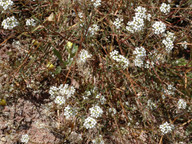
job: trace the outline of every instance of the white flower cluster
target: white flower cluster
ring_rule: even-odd
[[[169,84],[167,89],[164,89],[164,92],[166,95],[174,95],[175,94],[174,89],[175,91],[175,87],[172,87],[174,86],[170,84],[170,86]],[[164,100],[165,96],[165,95],[163,93],[162,97]]]
[[[103,110],[97,105],[94,106],[90,108],[89,109],[90,115],[86,120],[85,118],[84,127],[87,129],[91,128],[95,127],[95,126],[97,122],[94,118],[97,118],[102,116],[103,112]],[[85,92],[88,97],[89,95],[90,97],[91,93],[95,94],[97,90],[97,89],[95,86],[91,91],[87,91]],[[102,96],[101,94],[97,94],[96,98],[100,98],[100,100]],[[105,98],[103,100],[105,103]],[[87,96],[86,99],[88,99]]]
[[[91,36],[95,35],[98,30],[99,32],[99,26],[97,24],[93,24],[90,28],[89,26],[88,32],[92,35]]]
[[[54,86],[51,86],[49,90],[49,94],[52,96],[49,98],[54,99],[55,97],[55,95],[57,95],[59,90],[60,89]]]
[[[150,14],[146,14],[146,12],[147,10],[143,7],[140,6],[135,9],[136,12],[134,18],[133,16],[133,21],[128,21],[126,28],[127,30],[128,31],[132,33],[141,31],[142,29],[143,31],[144,25],[144,19],[146,19],[150,21],[151,14],[150,16]]]
[[[168,94],[173,95],[174,94],[173,90],[174,92],[175,88],[173,85],[169,84],[167,89],[169,90]]]
[[[100,136],[95,139],[91,141],[93,142],[91,143],[96,144],[104,144],[104,141],[102,135],[98,135]]]
[[[102,93],[100,93],[96,95],[96,99],[100,99],[99,100],[102,105],[105,104],[106,100],[106,98],[102,95],[100,94]]]
[[[171,9],[170,4],[162,3],[160,7],[160,11],[166,14],[168,14],[170,11],[170,7]]]
[[[78,63],[85,63],[87,59],[92,57],[92,55],[88,53],[88,51],[84,49],[83,48],[80,52],[79,56]]]
[[[64,115],[66,118],[67,119],[68,119],[73,116],[75,116],[77,112],[76,109],[75,109],[68,105],[68,106],[65,107],[64,111]]]
[[[90,117],[86,118],[83,126],[87,129],[95,127],[95,126],[97,123],[98,122],[94,119],[95,118]]]
[[[173,43],[176,37],[175,38],[174,33],[168,31],[166,35],[165,33],[165,37],[167,38],[163,39],[162,43],[166,46],[165,47],[166,51],[169,53],[174,47],[174,43]]]
[[[145,68],[152,68],[154,66],[154,62],[152,61],[147,60],[145,64]]]
[[[120,28],[122,25],[123,19],[121,18],[116,18],[114,22],[113,21],[113,25],[117,28],[115,29],[120,29]]]
[[[60,106],[64,104],[65,104],[66,99],[70,98],[73,94],[74,96],[75,90],[76,89],[72,86],[70,86],[67,84],[63,85],[62,83],[59,87],[51,86],[49,92],[49,94],[52,96],[49,98],[54,99],[54,102]]]
[[[157,108],[157,106],[150,98],[147,102],[147,106],[151,109],[153,109]]]
[[[178,109],[185,109],[187,105],[185,101],[183,99],[179,99],[178,103],[177,106],[178,104]]]
[[[27,19],[26,21],[26,25],[29,26],[35,26],[36,24],[34,19],[32,17],[31,19]]]
[[[62,96],[57,96],[54,101],[54,102],[60,106],[65,104],[65,98]]]
[[[180,45],[185,49],[187,49],[187,41],[183,41],[182,43],[184,44]]]
[[[165,124],[160,125],[160,129],[162,133],[162,134],[166,134],[172,131],[174,127],[173,125],[168,123],[168,122],[163,123]]]
[[[1,7],[5,10],[10,9],[10,7],[14,4],[12,0],[0,0],[0,7]]]
[[[136,54],[136,59],[135,57],[134,62],[135,66],[142,67],[143,63],[143,59],[144,59],[146,55],[146,51],[144,47],[143,49],[142,45],[141,47],[136,47],[134,51],[133,50],[133,54]]]
[[[91,94],[91,92],[90,91],[86,91],[84,96],[83,97],[84,100],[88,99],[88,98]]]
[[[129,64],[129,60],[122,55],[121,56],[117,50],[112,50],[114,51],[110,52],[110,58],[111,58],[120,64],[120,66],[124,68],[124,69],[128,67]]]
[[[102,113],[103,115],[103,111],[99,106],[95,106],[89,109],[91,116],[92,117],[96,118],[101,117]]]
[[[164,35],[168,41],[174,41],[176,37],[174,33],[167,31],[168,32],[164,34]]]
[[[160,34],[164,33],[166,29],[166,25],[164,23],[160,21],[156,21],[152,26],[155,34]]]
[[[134,21],[130,21],[128,22],[126,27],[127,31],[131,32],[132,33],[141,31],[144,27],[144,20],[142,18],[138,17],[134,17],[133,20]]]
[[[109,108],[109,113],[113,113],[112,114],[113,117],[117,112],[115,108]]]
[[[22,143],[28,143],[29,139],[29,138],[28,134],[24,134],[24,136],[23,134],[20,140]]]
[[[19,23],[15,17],[13,16],[11,17],[9,17],[3,20],[2,25],[4,29],[12,29],[18,25]]]
[[[137,57],[145,57],[146,56],[146,52],[145,47],[144,49],[141,45],[141,47],[136,47],[133,53],[134,55],[135,53]]]
[[[96,8],[101,5],[101,0],[91,0],[91,2],[95,2],[93,4],[95,8]]]
[[[135,10],[136,14],[135,15],[139,17],[144,18],[146,17],[146,9],[144,7],[138,6]]]
[[[62,83],[59,87],[59,93],[62,95],[68,97],[66,98],[70,98],[73,94],[74,96],[75,91],[76,91],[74,87],[73,86],[69,86],[68,84],[63,85]]]

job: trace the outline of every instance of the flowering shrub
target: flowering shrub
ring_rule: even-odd
[[[0,71],[1,75],[0,82],[0,104],[2,112],[0,120],[2,124],[0,132],[2,136],[0,143],[76,143],[81,144],[88,143],[103,144],[118,143],[116,144],[153,143],[165,144],[174,143],[190,143],[191,130],[192,126],[191,106],[192,84],[192,54],[191,2],[187,1],[164,1],[90,0],[75,0],[71,1],[57,0],[30,0],[22,1],[0,0],[1,17],[0,44]]]

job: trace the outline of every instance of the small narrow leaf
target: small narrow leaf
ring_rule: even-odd
[[[60,61],[61,62],[63,63],[62,57],[59,51],[55,49],[53,49],[54,54],[55,54]]]

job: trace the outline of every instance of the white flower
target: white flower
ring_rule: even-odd
[[[174,86],[170,84],[168,86],[168,90],[175,90]]]
[[[49,95],[50,94],[52,99],[56,97],[55,96],[58,90],[58,88],[54,86],[51,86],[49,91]]]
[[[166,25],[164,23],[160,21],[156,21],[152,26],[155,34],[160,34],[164,33],[166,29]]]
[[[165,45],[165,48],[168,53],[171,52],[171,51],[174,47],[173,41],[172,41],[165,39],[161,42]]]
[[[31,19],[27,19],[26,21],[26,25],[29,26],[35,26],[36,24],[34,19],[32,17]]]
[[[152,101],[150,98],[147,102],[147,106],[151,109],[157,108],[157,105],[153,102]]]
[[[167,33],[163,35],[165,36],[167,40],[172,41],[174,41],[176,37],[174,33],[167,31]]]
[[[13,4],[14,4],[12,0],[0,0],[0,6],[5,10],[10,9]]]
[[[105,97],[99,93],[99,94],[96,95],[96,98],[99,99],[101,104],[103,105],[106,101]]]
[[[187,105],[185,101],[183,99],[179,99],[178,103],[177,106],[178,104],[178,109],[185,109]]]
[[[122,25],[123,19],[121,18],[116,18],[114,22],[113,21],[113,25],[115,25],[116,29],[120,29],[120,28]]]
[[[133,17],[133,21],[128,21],[127,25],[126,27],[127,31],[132,32],[130,33],[138,32],[144,29],[144,19],[148,19],[146,20],[150,21],[151,15],[152,14],[146,14],[146,8],[140,6],[136,8],[135,11],[135,16]]]
[[[83,13],[81,12],[79,12],[78,15],[80,19],[80,21],[83,17]]]
[[[164,93],[167,95],[174,95],[175,93],[174,94],[175,87],[174,89],[173,85],[168,85],[168,88],[166,89],[164,89]]]
[[[80,52],[79,57],[79,59],[78,63],[85,63],[87,59],[92,57],[92,55],[88,53],[88,51],[84,49],[83,48]]]
[[[129,60],[122,55],[121,56],[117,50],[113,50],[115,51],[110,52],[110,57],[114,60],[120,64],[120,66],[124,68],[124,69],[128,67],[129,63]]]
[[[101,117],[102,113],[103,115],[103,111],[99,106],[95,106],[89,109],[89,110],[91,114],[91,117],[95,117],[96,118]]]
[[[166,14],[170,12],[170,7],[171,9],[170,4],[162,3],[160,9],[160,11]]]
[[[135,66],[142,67],[143,63],[143,59],[146,55],[146,51],[144,47],[143,49],[142,45],[141,47],[136,47],[134,51],[133,50],[133,54],[136,54],[136,59],[135,57],[134,62]]]
[[[147,17],[146,17],[149,22],[151,19],[151,14],[147,14]]]
[[[101,5],[101,0],[91,0],[91,2],[95,2],[93,4],[95,8],[96,8]]]
[[[91,92],[89,91],[85,91],[85,95],[83,97],[84,100],[88,99],[88,98],[91,94]]]
[[[144,26],[144,22],[143,18],[142,18],[139,16],[135,16],[134,18],[133,16],[133,21],[128,21],[126,28],[127,30],[128,31],[132,33],[141,31],[142,29],[143,31]]]
[[[141,47],[136,47],[134,51],[133,50],[133,54],[135,54],[139,57],[143,57],[146,56],[146,52],[145,47],[144,49],[141,45]]]
[[[174,44],[173,43],[176,37],[174,34],[174,33],[168,31],[166,34],[163,35],[166,37],[162,42],[165,46],[165,48],[168,53],[174,48]]]
[[[65,98],[61,96],[57,96],[54,101],[54,102],[60,106],[64,104],[65,104]]]
[[[95,127],[95,126],[97,123],[97,122],[94,118],[90,117],[89,117],[87,118],[86,118],[84,123],[84,127],[87,129]]]
[[[134,10],[136,11],[135,15],[141,18],[146,18],[146,8],[139,6]]]
[[[97,24],[93,24],[90,28],[89,26],[88,32],[92,35],[91,36],[95,35],[95,33],[99,30],[99,26]]]
[[[71,117],[76,115],[76,110],[71,107],[68,105],[69,106],[65,107],[64,112],[64,116],[67,118],[65,119],[69,119]]]
[[[185,49],[187,49],[187,41],[183,41],[182,43],[184,44],[180,45]]]
[[[134,60],[134,65],[140,67],[142,67],[143,63],[143,61],[140,57],[136,57]]]
[[[115,115],[116,113],[117,112],[115,108],[109,108],[109,113],[112,113],[112,115]]]
[[[22,143],[28,143],[29,139],[29,138],[28,134],[24,134],[26,135],[22,135],[21,139],[20,139]]]
[[[102,135],[98,135],[100,136],[95,139],[91,141],[93,142],[91,143],[96,144],[104,144],[103,138]]]
[[[8,17],[8,18],[3,20],[2,25],[4,29],[12,29],[18,25],[19,23],[15,17],[13,15],[12,17]]]
[[[152,60],[151,63],[148,59],[145,64],[145,68],[150,68],[154,66],[154,62]]]
[[[174,43],[173,43],[176,37],[174,34],[174,33],[168,31],[165,35],[164,33],[165,38],[162,42],[165,46],[165,48],[168,53],[171,52],[171,51],[174,47]]]
[[[173,125],[168,123],[168,122],[163,123],[165,124],[160,125],[160,129],[162,133],[162,134],[166,134],[170,132],[171,132],[174,127]]]
[[[73,94],[74,96],[74,94],[76,90],[73,86],[69,86],[68,84],[62,85],[64,84],[61,84],[58,89],[59,89],[59,91],[60,95],[65,96],[66,96],[67,99],[71,97]]]

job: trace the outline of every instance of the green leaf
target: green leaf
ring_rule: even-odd
[[[54,54],[55,54],[60,61],[61,62],[63,63],[62,57],[59,51],[55,49],[53,49]]]
[[[61,72],[62,68],[59,66],[58,66],[55,71],[55,72],[53,73],[58,74]]]

